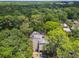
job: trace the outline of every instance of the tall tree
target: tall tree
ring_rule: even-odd
[[[47,37],[49,41],[49,45],[47,47],[47,52],[49,52],[49,55],[47,56],[54,57],[71,57],[70,52],[74,51],[73,50],[69,39],[66,33],[61,29],[57,29],[53,30],[52,32],[52,30],[47,33]]]

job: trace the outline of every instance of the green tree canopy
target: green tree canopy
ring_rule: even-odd
[[[61,29],[57,29],[53,30],[52,32],[52,30],[47,33],[47,37],[49,41],[49,45],[47,47],[47,52],[53,53],[51,55],[51,57],[71,57],[70,52],[72,52],[73,51],[69,38],[65,32]],[[50,55],[50,54],[49,53],[49,55]]]
[[[6,30],[2,30],[0,33],[0,57],[8,57],[6,58],[13,57],[22,57],[20,58],[25,57],[32,57],[32,49],[31,40],[24,35],[21,31],[17,29],[11,29],[13,30],[4,29]]]
[[[61,27],[59,22],[47,21],[44,25],[44,27],[46,31],[53,30],[57,28],[60,28]]]

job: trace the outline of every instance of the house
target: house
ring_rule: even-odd
[[[68,32],[72,32],[71,31],[69,27],[66,23],[60,25],[62,26],[64,31]]]
[[[39,51],[42,51],[43,50],[43,46],[49,43],[48,41],[43,38],[39,40]]]
[[[72,30],[76,28],[77,29],[79,29],[79,22],[78,21],[74,21],[72,27],[71,28]]]
[[[70,28],[63,28],[63,30],[67,32],[71,32]]]
[[[65,27],[67,27],[69,26],[65,23],[64,22],[63,27],[67,28]]]
[[[33,51],[39,51],[43,50],[43,46],[46,44],[48,44],[48,41],[46,39],[45,41],[44,34],[34,31],[31,35],[31,37],[33,44]]]

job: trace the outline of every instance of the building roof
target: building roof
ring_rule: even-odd
[[[77,24],[78,22],[79,21],[74,21],[74,24]]]
[[[36,40],[39,41],[40,44],[45,43],[49,43],[47,42],[49,41],[45,40],[44,35],[44,33],[40,33],[35,31],[31,34],[31,38],[36,41]]]
[[[48,44],[48,41],[43,38],[44,39],[40,39],[39,42],[41,44]]]
[[[69,26],[65,23],[62,25],[65,27]]]
[[[39,34],[41,33],[35,31],[31,34],[31,38],[34,39],[42,39],[44,35],[43,33]]]
[[[67,32],[71,32],[70,28],[63,28],[63,30]]]

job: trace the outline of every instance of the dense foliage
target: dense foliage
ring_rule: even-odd
[[[19,58],[24,57],[22,58],[28,57],[26,58],[32,57],[32,41],[30,40],[30,36],[33,31],[44,32],[45,34],[46,40],[50,41],[49,42],[49,44],[44,47],[47,49],[43,51],[45,51],[45,55],[48,57],[79,57],[79,6],[79,2],[0,2],[0,57],[21,57]],[[63,30],[63,26],[60,25],[64,23],[66,23],[71,30],[71,32],[69,32],[69,33]],[[74,21],[77,21],[78,23],[78,24],[74,24]],[[76,29],[71,29],[72,27],[72,26]]]
[[[3,30],[0,32],[0,57],[21,57],[22,58],[22,57],[31,57],[32,51],[31,49],[32,49],[31,42],[30,42],[30,39],[25,36],[20,30],[17,29],[8,30],[8,29]],[[29,42],[29,43],[28,43]],[[29,53],[28,52],[29,52]],[[28,54],[27,53],[28,53]]]

